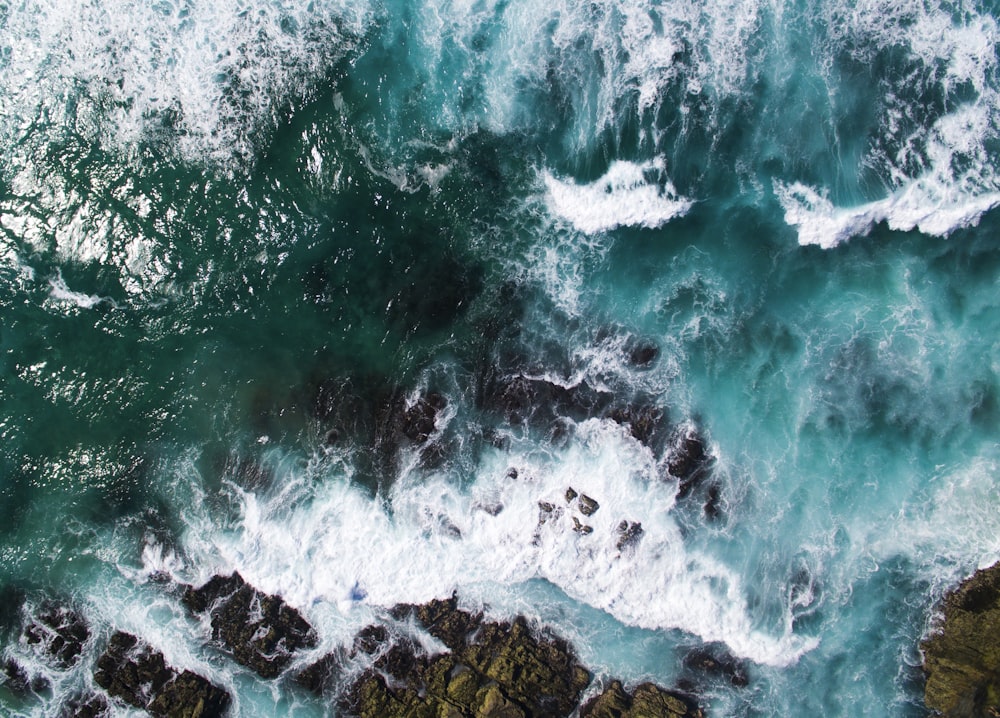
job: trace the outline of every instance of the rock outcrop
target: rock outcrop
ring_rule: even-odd
[[[589,701],[582,707],[579,714],[580,718],[676,718],[688,716],[692,718],[700,718],[705,714],[692,698],[684,694],[666,690],[651,683],[643,683],[635,687],[632,692],[627,692],[619,681],[613,681],[602,693]]]
[[[576,659],[568,645],[558,638],[536,634],[520,616],[511,623],[484,622],[482,616],[458,609],[456,597],[415,606],[399,605],[391,612],[398,621],[413,618],[448,648],[448,652],[432,656],[422,655],[416,644],[407,639],[399,639],[381,648],[372,668],[361,676],[349,690],[344,702],[348,711],[363,718],[392,718],[396,716],[522,718],[567,716],[576,708],[583,690],[589,684],[590,674]],[[367,631],[366,636],[380,635],[374,631]]]
[[[187,587],[182,600],[193,613],[208,613],[214,638],[229,650],[236,661],[252,669],[265,678],[275,678],[287,667],[296,651],[317,645],[317,636],[310,624],[294,609],[277,596],[265,594],[246,583],[237,572],[227,576],[215,576],[200,588]]]
[[[215,686],[206,679],[190,671],[178,672],[167,665],[163,655],[131,634],[117,631],[111,638],[105,652],[98,660],[94,680],[113,697],[135,707],[143,709],[156,718],[214,718],[224,715],[231,698],[226,691]]]
[[[921,645],[924,657],[923,667],[926,674],[925,702],[928,708],[950,718],[963,718],[1000,715],[1000,562],[989,568],[978,571],[945,597],[941,608],[943,616],[940,625]]]
[[[390,614],[402,627],[413,621],[445,645],[448,651],[428,656],[411,637],[371,626],[360,633],[354,644],[375,658],[371,668],[363,673],[348,690],[341,707],[349,714],[365,718],[561,718],[578,713],[581,718],[700,718],[704,714],[691,697],[646,683],[627,693],[618,682],[580,708],[580,700],[592,677],[576,659],[569,645],[563,639],[532,629],[522,616],[510,622],[493,622],[458,608],[456,596],[446,600],[436,600],[420,605],[397,605]]]

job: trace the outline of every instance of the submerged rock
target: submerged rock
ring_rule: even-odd
[[[59,713],[59,718],[107,718],[110,714],[110,708],[106,699],[97,693],[87,693],[89,694],[72,698],[65,703]]]
[[[27,644],[37,647],[58,667],[64,669],[71,667],[78,662],[90,633],[86,622],[81,615],[72,609],[52,602],[43,605],[35,617],[24,629],[24,636]]]
[[[641,443],[654,449],[666,421],[666,416],[662,409],[651,405],[629,405],[622,407],[615,408],[608,413],[608,417],[617,423],[627,427],[634,438]]]
[[[1000,563],[977,571],[943,599],[941,625],[920,645],[924,656],[923,667],[926,674],[925,701],[927,707],[950,718],[1000,715]]]
[[[616,541],[616,548],[620,551],[633,547],[639,543],[644,532],[641,523],[622,520],[615,529]]]
[[[673,437],[667,458],[666,467],[668,474],[679,481],[678,498],[684,498],[689,495],[698,483],[708,474],[714,461],[713,457],[708,453],[705,440],[698,429],[692,425],[686,425]]]
[[[721,646],[693,648],[684,658],[683,663],[685,667],[696,673],[707,674],[728,680],[730,684],[736,687],[745,687],[750,683],[745,663],[736,658]]]
[[[179,673],[166,664],[163,655],[131,634],[117,631],[112,637],[105,652],[98,660],[94,680],[111,695],[158,718],[213,718],[223,715],[230,702],[230,696],[226,691],[213,685],[206,679],[188,670]]]
[[[684,694],[667,690],[651,683],[640,684],[629,694],[618,680],[613,682],[599,695],[587,702],[580,710],[579,718],[670,718],[688,716],[692,718],[701,718],[704,714],[695,700]]]
[[[246,583],[237,572],[227,576],[215,576],[200,588],[187,587],[182,599],[186,606],[195,613],[208,612],[214,637],[228,648],[236,661],[252,669],[265,678],[276,678],[288,665],[297,650],[316,646],[317,640],[316,633],[307,621],[293,608],[289,606],[278,596],[264,594]]]

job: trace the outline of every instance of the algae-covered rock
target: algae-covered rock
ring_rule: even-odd
[[[482,616],[458,609],[456,596],[416,606],[403,604],[390,612],[398,620],[413,618],[448,648],[448,652],[432,656],[422,654],[417,644],[405,637],[397,638],[368,629],[364,631],[366,641],[383,634],[389,642],[378,649],[372,669],[364,673],[348,691],[343,702],[348,711],[363,718],[406,716],[412,718],[551,718],[568,716],[578,705],[580,696],[591,676],[576,660],[568,645],[559,639],[534,633],[522,617],[511,623],[486,622]]]
[[[942,608],[943,618],[939,626],[921,645],[924,656],[923,668],[926,674],[925,702],[927,707],[951,718],[963,718],[975,716],[992,716],[1000,714],[1000,562],[989,568],[980,570],[944,598]]]
[[[94,680],[112,696],[143,710],[158,718],[215,718],[223,715],[230,702],[230,696],[226,691],[213,685],[206,679],[189,671],[179,673],[167,665],[163,655],[131,634],[119,632],[112,636],[105,652],[98,660]]]
[[[315,631],[295,609],[288,605],[278,596],[264,594],[246,583],[237,572],[227,576],[215,576],[200,588],[187,588],[182,599],[189,609],[197,613],[208,612],[215,640],[221,641],[231,652],[236,661],[252,669],[265,678],[276,678],[288,665],[297,649],[314,647],[317,642]]]
[[[693,718],[700,718],[705,714],[692,698],[683,694],[667,690],[651,683],[640,684],[630,693],[625,690],[619,681],[612,681],[603,692],[586,703],[581,709],[579,714],[580,718],[678,718],[686,716]]]

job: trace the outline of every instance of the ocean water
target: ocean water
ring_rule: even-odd
[[[924,716],[918,643],[933,621],[935,601],[960,578],[1000,558],[1000,290],[1000,8],[988,0],[724,0],[714,3],[648,0],[216,0],[28,0],[0,3],[0,578],[5,652],[48,680],[48,688],[23,696],[0,684],[4,716],[56,716],[67,698],[89,690],[99,645],[116,628],[139,633],[175,666],[199,671],[234,694],[233,716],[335,716],[335,709],[287,681],[264,681],[222,655],[157,576],[193,584],[232,569],[301,610],[322,636],[316,655],[345,642],[388,606],[450,595],[500,618],[521,613],[567,637],[596,676],[692,687],[712,716]],[[78,608],[94,633],[82,663],[64,671],[40,664],[17,638],[17,607],[54,598]],[[689,492],[666,472],[679,434],[698,431],[713,458],[711,474]],[[433,393],[444,398],[425,448],[385,429],[392,416]],[[703,644],[744,661],[750,685],[692,672],[684,657]],[[661,418],[650,438],[614,420],[622,408]],[[622,550],[615,531],[622,520],[642,523],[641,540]],[[563,498],[570,486],[601,504],[589,518]],[[538,390],[532,402],[504,391],[516,380]],[[539,501],[559,508],[540,523]]]

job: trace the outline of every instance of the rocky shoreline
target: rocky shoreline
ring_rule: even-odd
[[[948,718],[968,718],[1000,715],[1000,562],[988,568],[979,570],[944,597],[935,628],[921,644],[924,671],[926,675],[925,702],[928,708]]]
[[[457,595],[417,605],[399,604],[385,613],[381,620],[360,630],[351,644],[309,662],[309,653],[319,643],[316,632],[299,612],[275,595],[264,594],[235,574],[214,577],[200,587],[174,586],[192,617],[209,621],[213,646],[266,680],[285,678],[329,704],[336,714],[361,718],[555,718],[577,715],[581,718],[702,718],[705,714],[695,697],[686,691],[670,690],[648,682],[629,688],[614,679],[595,694],[592,673],[578,661],[570,644],[544,627],[531,625],[523,616],[496,622],[459,607]],[[24,695],[41,694],[48,687],[43,675],[32,675],[30,665],[44,664],[59,670],[75,667],[85,655],[100,652],[94,664],[92,692],[67,699],[59,712],[60,718],[108,718],[114,705],[137,707],[155,718],[222,718],[232,713],[232,699],[228,691],[194,672],[169,666],[163,654],[134,634],[116,630],[105,642],[94,636],[80,612],[48,601],[35,613],[25,607],[18,643],[33,659],[21,662],[9,655],[3,668],[7,689]],[[702,662],[701,668],[710,672],[719,666]]]

